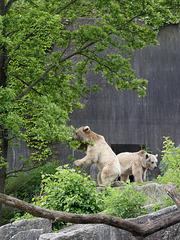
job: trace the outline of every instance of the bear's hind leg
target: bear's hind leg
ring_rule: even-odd
[[[100,186],[104,186],[102,184],[101,173],[99,172],[97,176],[98,184]]]
[[[142,166],[136,165],[134,164],[132,167],[132,173],[135,179],[135,182],[140,183],[144,182],[143,181],[142,176],[143,176],[142,171]]]
[[[142,178],[145,183],[146,179],[146,175],[147,169],[144,170],[143,168]]]
[[[118,174],[113,174],[115,173],[111,172],[109,168],[104,167],[102,171],[101,172],[101,176],[102,186],[106,186],[111,184],[118,176]]]
[[[122,175],[120,176],[121,180],[122,181],[127,182],[128,178],[129,180],[129,175]]]

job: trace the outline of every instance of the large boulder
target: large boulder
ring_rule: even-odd
[[[0,240],[12,240],[10,239],[17,240],[37,240],[41,234],[51,232],[52,226],[51,220],[40,218],[33,218],[35,219],[31,219],[27,220],[27,219],[16,221],[12,223],[8,224],[5,225],[0,227]]]
[[[133,237],[129,232],[113,227],[102,224],[78,224],[65,228],[61,229],[58,233],[54,233],[42,234],[39,239],[40,240],[96,240],[135,240],[138,238]],[[179,240],[180,238],[180,223],[174,225],[163,230],[161,230],[147,237],[140,239],[151,240],[156,240],[154,239],[163,240],[168,239],[175,240]],[[166,208],[153,213],[138,217],[139,218],[129,220],[134,221],[137,223],[149,223],[153,220],[157,219],[161,217],[165,217],[168,213],[172,212],[176,212],[177,208],[176,206],[173,206]]]

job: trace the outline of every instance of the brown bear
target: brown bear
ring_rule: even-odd
[[[126,182],[129,178],[129,175],[133,175],[135,179],[135,183],[136,182],[140,183],[146,180],[146,173],[147,169],[148,169],[152,170],[157,167],[157,161],[158,163],[157,156],[159,155],[155,154],[157,155],[150,154],[143,150],[142,150],[138,152],[131,152],[133,153],[128,152],[124,152],[117,155],[119,162],[121,166],[121,181],[122,181]]]
[[[87,145],[87,147],[86,156],[83,158],[74,162],[75,166],[79,167],[80,166],[87,166],[96,163],[99,171],[98,176],[98,185],[100,186],[104,186],[110,184],[117,178],[121,175],[121,172],[120,165],[117,158],[116,154],[114,153],[110,147],[106,142],[103,136],[97,134],[90,130],[91,129],[87,126],[81,126],[75,133],[73,139],[78,141],[80,142],[85,141]],[[91,145],[90,142],[94,142]]]

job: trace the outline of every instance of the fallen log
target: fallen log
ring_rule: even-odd
[[[142,224],[138,224],[130,220],[126,220],[112,216],[103,214],[78,214],[68,213],[60,211],[51,210],[38,207],[13,197],[0,193],[0,203],[2,203],[29,213],[34,216],[44,218],[50,219],[56,222],[60,221],[73,223],[80,224],[88,224],[92,223],[97,224],[104,224],[108,225],[125,230],[129,232],[138,239],[143,239],[143,238],[152,234],[160,230],[164,229],[173,225],[180,222],[180,209],[177,209],[176,214],[174,212],[166,215],[167,216],[159,217],[158,219],[152,220],[148,223]]]
[[[171,183],[168,183],[164,188],[166,192],[169,196],[174,202],[179,209],[180,207],[180,194],[177,192],[175,184]]]

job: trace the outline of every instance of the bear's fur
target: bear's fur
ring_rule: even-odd
[[[117,158],[116,154],[114,153],[110,147],[106,142],[103,136],[97,134],[90,130],[91,129],[87,126],[81,126],[75,133],[73,139],[79,141],[79,142],[84,141],[86,142],[87,146],[86,156],[83,158],[74,162],[75,166],[79,167],[80,166],[87,166],[96,163],[99,171],[98,176],[98,182],[99,186],[104,186],[110,184],[117,178],[121,175],[121,172],[120,165]],[[92,140],[93,144],[89,144]]]
[[[143,150],[142,150],[138,152],[131,152],[133,153],[128,152],[124,152],[117,155],[119,162],[121,166],[121,181],[122,181],[126,182],[129,178],[129,175],[133,175],[135,179],[135,183],[136,182],[140,183],[146,180],[146,173],[147,169],[153,170],[153,169],[157,167],[157,161],[158,163],[157,157],[157,153],[156,155],[150,154]]]

